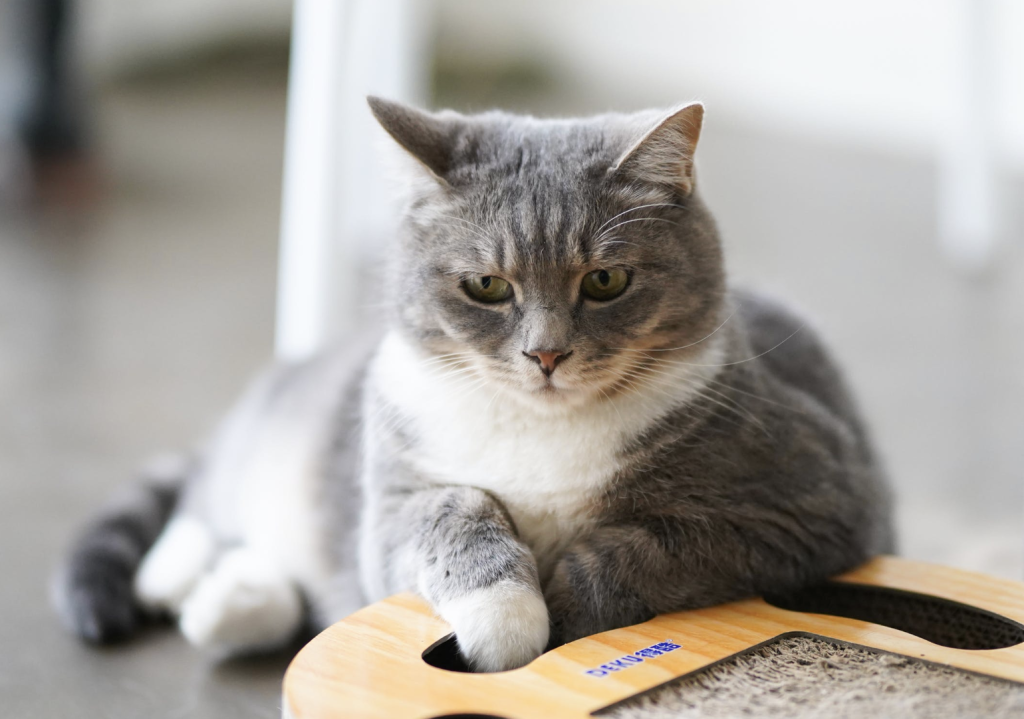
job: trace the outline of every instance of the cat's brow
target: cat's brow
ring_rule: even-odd
[[[461,279],[465,279],[470,277],[491,276],[504,276],[509,274],[505,269],[485,262],[475,262],[468,261],[464,262],[454,262],[448,265],[438,266],[434,266],[434,272],[438,275]]]

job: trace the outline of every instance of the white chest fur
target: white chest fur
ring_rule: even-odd
[[[408,458],[429,482],[475,486],[495,494],[508,509],[520,534],[537,558],[542,580],[547,578],[561,552],[592,525],[594,501],[621,468],[623,447],[673,407],[683,404],[695,390],[692,382],[662,383],[637,392],[559,410],[532,406],[491,382],[481,382],[477,376],[440,371],[398,334],[387,336],[375,361],[373,376],[376,388],[397,411],[419,442]]]

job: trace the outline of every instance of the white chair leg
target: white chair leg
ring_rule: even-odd
[[[940,239],[944,252],[958,266],[969,271],[983,269],[992,262],[997,233],[996,168],[994,149],[995,134],[992,79],[994,62],[991,53],[993,8],[991,0],[962,0],[958,5],[958,45],[950,79],[945,133],[939,153],[938,223]]]
[[[290,360],[305,358],[357,325],[360,305],[358,288],[368,248],[395,231],[395,211],[373,140],[376,131],[364,97],[371,93],[401,100],[422,102],[426,90],[430,6],[421,0],[295,0],[286,139],[277,315],[276,354]]]

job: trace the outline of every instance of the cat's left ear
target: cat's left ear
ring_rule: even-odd
[[[691,193],[695,183],[693,159],[702,126],[704,108],[701,103],[693,103],[672,111],[663,117],[623,154],[610,170],[616,173],[642,182],[673,187],[685,196]]]

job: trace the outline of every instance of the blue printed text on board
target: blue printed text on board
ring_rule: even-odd
[[[584,672],[585,674],[596,677],[604,677],[612,673],[627,669],[648,659],[652,659],[682,647],[671,640],[667,640],[616,659]]]

